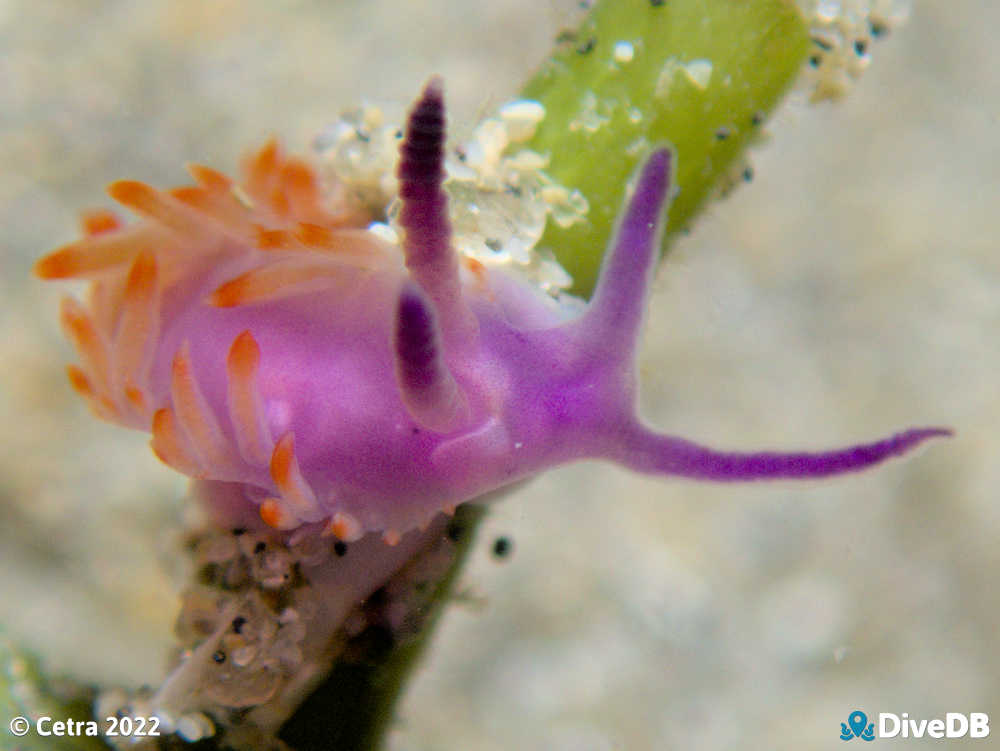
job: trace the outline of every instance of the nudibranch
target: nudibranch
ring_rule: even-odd
[[[445,111],[441,80],[430,81],[409,114],[398,162],[400,243],[379,233],[305,162],[285,156],[273,141],[248,159],[241,183],[203,166],[190,167],[196,185],[163,192],[136,181],[112,183],[110,195],[142,219],[126,226],[108,211],[85,215],[85,238],[41,258],[35,272],[44,279],[73,278],[91,281],[87,304],[66,298],[60,317],[82,363],[68,368],[71,383],[100,417],[152,433],[152,449],[164,462],[197,480],[197,493],[210,504],[251,509],[277,530],[311,529],[349,541],[377,532],[390,545],[442,512],[559,464],[589,458],[611,460],[640,472],[716,481],[820,477],[861,470],[950,431],[939,428],[911,429],[871,443],[818,453],[723,452],[651,430],[637,415],[636,346],[673,184],[674,155],[668,147],[653,151],[640,167],[589,304],[563,308],[534,284],[508,269],[487,267],[453,249],[444,182]]]

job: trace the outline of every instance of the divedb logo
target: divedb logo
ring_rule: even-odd
[[[840,723],[841,730],[840,737],[842,741],[850,741],[856,738],[866,741],[872,741],[876,739],[917,738],[949,739],[968,737],[974,739],[982,739],[990,736],[989,718],[986,713],[973,712],[968,714],[952,712],[947,712],[944,718],[924,719],[911,719],[907,713],[879,713],[876,733],[876,722],[869,722],[867,715],[862,710],[854,710],[848,717],[847,723]]]

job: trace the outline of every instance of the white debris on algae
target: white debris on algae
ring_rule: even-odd
[[[549,217],[562,228],[585,220],[590,206],[581,192],[563,187],[545,173],[549,157],[523,146],[534,134],[545,116],[545,107],[537,101],[522,99],[501,106],[496,116],[482,121],[469,139],[448,149],[445,188],[449,196],[449,212],[456,249],[488,266],[513,266],[553,297],[562,299],[573,281],[550,254],[536,249]],[[371,223],[369,230],[390,242],[399,238],[396,169],[401,132],[399,125],[389,122],[380,109],[370,106],[345,115],[315,140],[320,164],[326,168],[331,184],[335,183],[376,216],[383,214],[385,219]],[[597,98],[591,93],[583,98],[580,125],[589,130],[599,128],[610,118],[598,112]]]
[[[627,41],[618,41],[613,48],[613,58],[616,63],[624,65],[630,62],[634,59],[635,51],[633,44]]]
[[[570,131],[575,132],[582,129],[590,133],[596,132],[610,121],[609,107],[606,103],[602,106],[594,92],[586,91],[580,99],[580,109],[578,114],[568,125]]]
[[[662,67],[656,83],[654,93],[657,98],[665,98],[669,93],[678,73],[681,73],[686,81],[701,91],[706,90],[710,83],[713,70],[713,65],[711,61],[703,58],[694,59],[686,63],[681,62],[675,57],[669,57]]]
[[[508,103],[502,106],[499,111],[500,118],[506,128],[507,136],[510,141],[517,143],[524,142],[533,137],[539,123],[544,119],[545,111],[543,105],[536,101],[524,99]]]
[[[839,99],[851,90],[854,82],[870,65],[872,45],[906,20],[910,13],[911,0],[797,0],[809,26],[811,43],[806,75],[803,84],[811,102]]]

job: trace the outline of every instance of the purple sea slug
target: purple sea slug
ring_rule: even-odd
[[[822,477],[867,468],[949,430],[938,428],[909,429],[881,441],[820,453],[740,453],[715,450],[649,429],[637,415],[636,346],[673,182],[673,154],[667,147],[654,151],[641,166],[605,260],[593,298],[580,315],[571,315],[529,281],[503,268],[490,268],[453,250],[444,181],[445,117],[441,82],[430,81],[409,115],[398,170],[403,239],[399,246],[365,229],[372,219],[345,203],[341,186],[324,184],[305,162],[285,157],[272,141],[248,160],[241,185],[206,167],[191,167],[197,185],[164,192],[127,180],[111,185],[109,194],[143,218],[126,226],[107,211],[85,216],[86,237],[43,258],[35,269],[42,278],[80,278],[92,281],[87,305],[67,298],[61,311],[64,326],[82,361],[68,370],[72,383],[101,417],[152,433],[152,448],[164,462],[196,479],[195,492],[222,520],[260,518],[276,530],[311,529],[349,541],[377,532],[390,545],[455,506],[565,462],[606,458],[641,472],[716,481]]]

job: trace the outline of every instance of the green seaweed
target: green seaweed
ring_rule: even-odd
[[[522,91],[524,97],[542,102],[547,114],[527,146],[551,157],[547,173],[567,188],[579,190],[591,206],[586,220],[565,227],[550,221],[540,245],[550,248],[574,279],[574,292],[586,296],[591,291],[622,200],[626,181],[654,144],[668,142],[676,149],[679,192],[670,209],[665,244],[688,226],[722,179],[738,166],[740,155],[802,68],[809,50],[808,30],[795,4],[789,0],[620,0],[598,3],[576,32],[563,35],[565,41]],[[632,60],[616,62],[615,47],[620,42],[632,45]]]
[[[95,719],[90,716],[92,692],[67,681],[57,682],[44,678],[38,658],[21,650],[0,631],[0,715],[9,726],[0,731],[0,751],[99,751],[107,748],[99,737],[82,735],[57,737],[39,735],[34,728],[38,718],[46,716],[55,721],[73,720],[87,722]],[[13,732],[16,717],[25,719],[30,723],[28,732],[22,736],[15,736]]]

